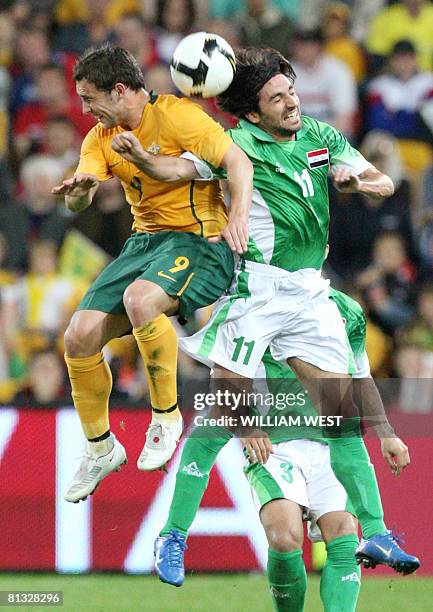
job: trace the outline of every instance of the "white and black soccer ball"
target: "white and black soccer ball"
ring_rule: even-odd
[[[177,88],[185,95],[208,98],[219,95],[227,89],[232,81],[236,68],[235,56],[232,48],[223,38],[215,34],[203,32],[198,32],[189,35],[180,41],[173,54],[170,67],[172,79]]]

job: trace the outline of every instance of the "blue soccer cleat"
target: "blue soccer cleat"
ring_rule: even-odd
[[[374,536],[367,540],[362,540],[355,553],[358,564],[362,563],[365,568],[370,568],[374,569],[378,564],[384,564],[389,566],[397,572],[405,575],[410,574],[418,569],[420,565],[420,561],[414,556],[407,554],[399,545],[399,538],[393,532],[388,530],[383,534]]]
[[[166,536],[159,536],[156,540],[154,545],[155,569],[161,581],[172,585],[178,587],[182,585],[185,577],[184,568],[184,552],[187,547],[184,536],[177,530],[172,529]]]

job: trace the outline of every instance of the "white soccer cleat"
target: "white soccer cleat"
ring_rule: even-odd
[[[79,468],[70,484],[69,488],[64,495],[64,499],[69,502],[76,503],[87,498],[87,496],[93,494],[102,479],[112,472],[120,470],[122,465],[127,463],[127,456],[124,448],[112,433],[110,437],[101,442],[95,443],[88,442],[87,451],[82,460]]]
[[[161,422],[156,419],[154,414],[152,421],[146,434],[146,442],[140,455],[137,461],[138,470],[149,471],[160,469],[170,460],[174,453],[178,442],[182,434],[183,428],[183,420],[181,415],[178,420],[172,422],[168,421]]]

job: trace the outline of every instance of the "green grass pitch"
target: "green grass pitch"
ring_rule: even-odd
[[[155,576],[127,576],[115,574],[71,575],[35,574],[0,574],[0,591],[13,590],[64,590],[64,605],[60,607],[25,607],[26,610],[57,610],[75,612],[90,610],[94,612],[116,611],[141,612],[231,612],[273,612],[272,603],[268,593],[266,579],[261,575],[230,574],[224,575],[190,575],[181,589],[162,584]],[[391,576],[383,578],[364,577],[357,612],[381,612],[385,611],[400,612],[430,612],[433,608],[433,578]],[[322,608],[319,596],[319,577],[310,574],[305,612],[320,612]]]

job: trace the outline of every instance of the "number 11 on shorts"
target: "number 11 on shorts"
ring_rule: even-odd
[[[237,362],[239,358],[241,351],[244,345],[246,347],[246,351],[244,356],[243,363],[244,365],[248,365],[253,349],[255,341],[245,342],[245,337],[241,336],[241,337],[233,339],[233,341],[235,344],[235,349],[232,356],[232,361]]]

